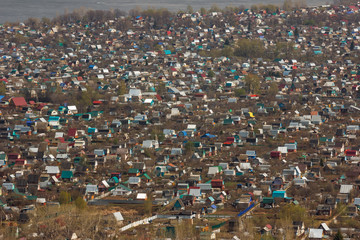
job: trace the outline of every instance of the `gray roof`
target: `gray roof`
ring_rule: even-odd
[[[322,239],[323,235],[323,229],[313,229],[313,228],[309,230],[309,238]]]
[[[345,194],[349,194],[353,188],[353,185],[341,185],[340,189],[340,193]]]
[[[354,201],[355,206],[356,205],[360,205],[360,198],[355,198]]]
[[[119,221],[123,221],[124,219],[121,213],[119,212],[114,212],[113,214],[116,220]]]

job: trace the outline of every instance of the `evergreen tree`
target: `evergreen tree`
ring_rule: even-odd
[[[4,82],[2,80],[0,83],[0,95],[4,95],[6,92],[6,86]]]
[[[298,38],[299,36],[299,32],[298,28],[295,28],[294,35],[296,35],[294,36]]]
[[[339,229],[337,233],[334,237],[334,240],[343,240],[343,237],[341,232],[340,229]]]
[[[353,40],[350,45],[350,50],[353,51],[355,46],[355,44]]]

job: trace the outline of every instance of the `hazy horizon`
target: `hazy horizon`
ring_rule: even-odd
[[[227,6],[239,6],[244,5],[248,7],[255,4],[272,4],[281,5],[284,1],[274,0],[269,0],[264,2],[263,0],[226,0],[219,2],[216,0],[186,0],[182,1],[168,0],[90,0],[79,0],[75,1],[71,0],[33,0],[29,1],[25,0],[1,0],[0,17],[0,23],[24,21],[30,17],[41,18],[45,17],[52,18],[58,15],[64,14],[66,11],[71,12],[75,9],[83,7],[87,9],[105,10],[114,9],[119,9],[124,11],[128,11],[137,7],[141,7],[141,9],[146,9],[150,7],[159,8],[166,8],[172,11],[185,10],[189,4],[191,6],[196,10],[204,7],[208,9],[215,4],[220,8],[224,8]],[[326,0],[307,0],[307,5],[312,6],[330,3]]]

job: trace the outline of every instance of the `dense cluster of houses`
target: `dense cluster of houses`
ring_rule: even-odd
[[[147,16],[121,17],[103,21],[29,24],[0,25],[0,111],[0,186],[1,219],[5,221],[16,221],[26,217],[22,208],[26,205],[57,205],[60,192],[78,192],[90,205],[127,204],[140,204],[150,201],[168,214],[191,218],[232,212],[233,216],[253,208],[251,214],[273,212],[288,204],[299,205],[307,210],[310,216],[322,224],[305,226],[304,221],[293,221],[294,236],[321,239],[335,234],[338,228],[349,237],[360,236],[356,226],[342,225],[342,218],[359,218],[357,211],[360,205],[359,185],[360,163],[359,141],[360,127],[359,84],[360,70],[358,61],[360,32],[358,4],[350,6],[322,6],[289,11],[278,10],[273,13],[262,10],[254,11],[247,9],[234,13],[221,12],[173,14],[163,27],[154,27],[156,18]],[[237,43],[241,39],[249,39],[261,42],[267,52],[274,50],[273,57],[245,57],[236,55]],[[269,217],[265,226],[258,226],[261,234],[276,236],[280,230]],[[248,75],[259,75],[259,85],[257,90],[249,88]],[[128,221],[131,217],[114,211],[115,219]],[[224,49],[234,49],[232,53],[220,52]]]

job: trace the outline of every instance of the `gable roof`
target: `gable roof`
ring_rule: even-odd
[[[73,172],[71,171],[62,171],[61,176],[61,178],[65,179],[69,179],[73,177]]]
[[[56,174],[60,173],[60,170],[58,166],[46,166],[45,169],[46,170],[48,174]]]
[[[27,103],[24,97],[13,97],[11,100],[11,101],[16,107],[27,106]]]
[[[349,194],[353,188],[353,185],[341,185],[340,189],[340,193]]]
[[[77,132],[77,129],[75,128],[70,128],[68,131],[68,136],[71,137],[75,137]]]
[[[116,220],[119,221],[123,221],[124,219],[121,213],[119,212],[114,212],[113,214]]]
[[[196,197],[200,197],[201,195],[201,191],[200,187],[191,187],[189,190],[189,195],[192,195]]]
[[[311,228],[309,231],[309,238],[320,239],[322,239],[323,235],[323,229],[315,229]]]

